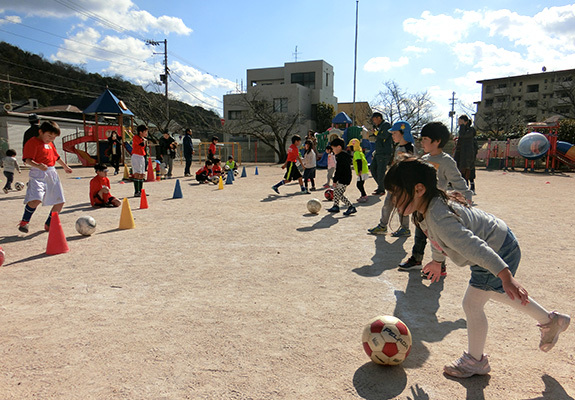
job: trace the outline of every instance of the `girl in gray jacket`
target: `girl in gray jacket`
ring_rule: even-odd
[[[447,256],[456,264],[462,266],[471,265],[471,277],[463,302],[463,308],[467,318],[468,350],[458,359],[444,367],[444,373],[460,378],[489,374],[490,368],[487,357],[483,352],[486,340],[488,324],[483,307],[489,299],[510,305],[537,320],[541,331],[540,349],[546,352],[553,348],[561,332],[566,330],[570,322],[568,315],[548,311],[528,296],[527,290],[514,278],[521,256],[517,240],[503,220],[478,209],[469,207],[463,199],[451,198],[443,191],[437,188],[436,168],[426,162],[414,159],[408,159],[393,166],[386,175],[384,183],[385,189],[392,193],[394,203],[399,213],[406,215],[412,214],[414,223],[422,229],[432,244],[432,261],[423,268],[433,282],[440,281],[441,265]]]

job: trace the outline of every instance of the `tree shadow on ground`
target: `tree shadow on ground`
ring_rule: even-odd
[[[372,265],[366,265],[351,270],[362,277],[375,277],[381,275],[384,271],[397,268],[398,265],[407,254],[403,247],[406,240],[406,238],[390,238],[390,242],[388,242],[386,236],[381,235],[376,236],[375,245],[375,253],[372,259]]]
[[[79,211],[95,210],[96,209],[91,206],[91,203],[87,202],[88,203],[73,204],[75,205],[66,206],[65,209],[60,212],[60,215],[64,214],[73,213]]]
[[[384,400],[397,398],[405,389],[407,382],[407,377],[404,369],[401,365],[397,366],[388,366],[380,365],[370,362],[361,366],[355,373],[353,377],[353,384],[359,396],[365,399],[372,400]]]
[[[574,400],[574,398],[568,394],[559,382],[551,376],[544,374],[542,377],[545,387],[541,397],[534,398],[529,400]]]
[[[439,301],[444,285],[444,278],[435,283],[425,284],[421,277],[420,271],[408,271],[409,278],[405,291],[397,290],[394,293],[396,297],[396,305],[393,315],[402,320],[409,328],[412,335],[412,348],[409,356],[403,364],[407,368],[417,368],[423,366],[429,356],[429,351],[423,342],[430,343],[441,341],[454,330],[466,328],[466,322],[463,318],[455,321],[438,321],[436,314],[439,308]]]

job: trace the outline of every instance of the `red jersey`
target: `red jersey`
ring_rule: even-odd
[[[29,140],[26,143],[23,150],[23,160],[30,159],[37,163],[44,164],[50,167],[54,166],[56,162],[60,158],[53,142],[48,143],[44,143],[39,137],[34,137]]]
[[[138,135],[134,135],[133,138],[133,145],[132,154],[134,154],[144,156],[146,155],[146,148],[144,138]]]
[[[214,155],[215,155],[216,151],[216,144],[212,142],[209,147],[209,154]]]
[[[212,174],[212,170],[206,166],[205,166],[201,168],[196,172],[196,175],[201,175],[199,174],[205,173],[209,176],[213,175]]]
[[[298,160],[299,151],[298,147],[294,144],[292,144],[288,149],[287,157],[287,161],[290,162],[297,162]]]
[[[100,198],[96,195],[104,186],[111,187],[109,178],[105,177],[95,176],[90,182],[90,200],[92,207],[97,203],[104,203],[108,200],[105,198]],[[103,197],[109,197],[109,193],[108,195]]]
[[[217,174],[221,174],[222,171],[221,166],[215,165],[212,168],[212,172],[214,175]]]

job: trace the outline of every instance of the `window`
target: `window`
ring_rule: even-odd
[[[500,83],[502,84],[498,84],[497,87],[498,89],[502,89],[507,87],[507,84],[505,83]]]
[[[241,119],[241,111],[228,111],[228,119],[231,120],[236,120]]]
[[[494,93],[493,92],[493,86],[491,85],[487,85],[485,89],[485,93],[488,94]]]
[[[315,89],[315,72],[307,72],[305,73],[292,73],[291,76],[291,83],[294,84],[299,84],[303,86],[307,87],[311,89]]]
[[[330,86],[329,85],[329,74],[327,73],[326,72],[325,77],[326,87]]]
[[[493,104],[493,99],[486,99],[485,102],[485,106],[487,107],[491,107]]]
[[[525,107],[530,108],[537,107],[538,105],[538,101],[536,100],[529,100],[525,101]]]
[[[527,85],[527,93],[530,93],[539,92],[539,84],[533,84],[531,85]]]
[[[287,113],[288,111],[288,98],[274,98],[274,102],[273,104],[274,108],[274,112],[283,113]]]

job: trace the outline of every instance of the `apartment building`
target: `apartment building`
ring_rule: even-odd
[[[322,60],[286,63],[281,67],[251,69],[247,70],[247,87],[245,91],[224,95],[224,117],[227,124],[242,118],[242,114],[248,109],[244,99],[266,100],[273,104],[273,112],[302,115],[298,133],[305,135],[308,129],[315,130],[316,105],[322,102],[333,105],[337,110],[337,99],[334,95],[334,75],[333,66]]]
[[[540,73],[515,76],[477,81],[482,87],[481,101],[477,103],[477,112],[475,116],[475,124],[478,130],[488,132],[509,133],[520,128],[530,122],[540,122],[552,116],[557,115],[575,118],[575,69],[547,72],[545,70]]]

